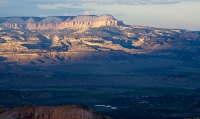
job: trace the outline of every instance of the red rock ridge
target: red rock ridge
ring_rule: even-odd
[[[36,107],[25,107],[15,108],[7,111],[2,114],[0,114],[0,119],[112,119],[108,117],[105,117],[99,114],[94,112],[94,111],[88,109],[88,110],[81,107],[79,106],[73,105],[71,106],[62,106],[54,107],[50,106]]]

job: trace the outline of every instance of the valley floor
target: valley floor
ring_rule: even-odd
[[[85,105],[106,116],[109,116],[116,119],[122,119],[120,118],[129,119],[178,119],[200,117],[200,89],[172,88],[150,87],[134,87],[110,86],[50,86],[38,87],[28,86],[25,88],[19,88],[15,90],[0,90],[0,97],[1,95],[0,104],[1,108],[10,108],[26,106],[49,106],[70,105],[74,104],[81,105]]]

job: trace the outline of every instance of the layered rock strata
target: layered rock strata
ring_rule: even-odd
[[[8,28],[13,29],[17,29],[36,30],[54,30],[73,29],[80,29],[95,28],[103,26],[118,26],[116,25],[123,23],[120,21],[118,21],[110,15],[106,15],[98,16],[90,15],[92,16],[71,16],[45,17],[14,17],[0,18],[0,27],[3,28],[7,29]]]

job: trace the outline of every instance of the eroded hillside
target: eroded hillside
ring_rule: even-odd
[[[54,107],[50,106],[46,107],[25,107],[17,108],[10,110],[7,111],[2,114],[0,114],[0,119],[14,119],[18,118],[23,119],[33,119],[37,118],[42,119],[78,119],[111,119],[111,118],[100,115],[100,114],[93,111],[86,107],[81,107],[74,105],[70,105],[72,106],[64,106]]]
[[[89,58],[91,54],[97,56],[101,53],[100,57],[102,57],[102,52],[107,55],[111,52],[119,55],[123,54],[122,52],[129,54],[149,54],[160,51],[161,55],[184,57],[181,53],[185,52],[195,57],[199,50],[200,38],[199,32],[192,32],[187,30],[175,29],[166,29],[149,27],[139,26],[129,26],[125,25],[120,21],[118,21],[110,15],[103,15],[101,16],[88,16],[66,17],[48,17],[44,18],[36,17],[16,17],[0,18],[0,28],[1,26],[0,35],[0,53],[1,57],[5,58],[4,62],[15,62],[19,64],[42,64],[50,62],[58,62],[69,61],[74,58],[84,59],[85,57]]]

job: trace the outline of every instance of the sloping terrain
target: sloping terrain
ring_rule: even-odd
[[[74,105],[70,105],[72,106],[64,106],[54,107],[50,106],[44,107],[24,107],[12,109],[7,111],[2,114],[0,114],[0,119],[36,119],[36,118],[39,119],[112,119],[108,117],[105,117],[97,113],[92,110],[91,110],[86,107],[81,107]]]

